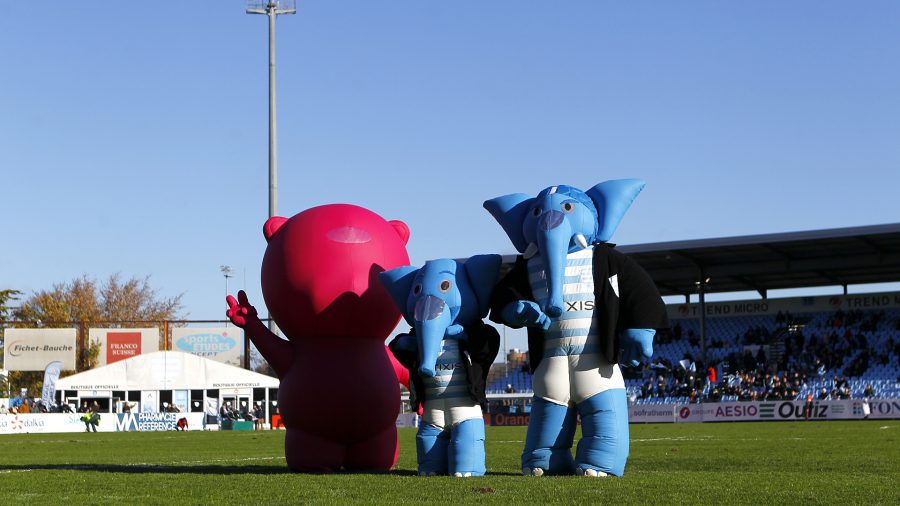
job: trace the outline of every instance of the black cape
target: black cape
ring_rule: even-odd
[[[614,249],[614,245],[606,243],[594,244],[593,263],[593,272],[595,303],[593,318],[600,333],[599,338],[600,348],[609,363],[617,363],[621,347],[619,334],[622,330],[630,328],[664,329],[669,327],[665,305],[653,281],[643,268],[630,258]],[[508,304],[519,300],[535,301],[528,279],[527,261],[519,255],[514,266],[499,283],[492,295],[490,320],[503,324],[501,318],[502,309]],[[529,363],[532,373],[536,370],[543,357],[545,331],[540,328],[528,327]],[[619,296],[615,293],[609,280],[613,275],[617,275]]]

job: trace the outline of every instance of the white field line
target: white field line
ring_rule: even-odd
[[[178,465],[202,464],[222,462],[236,462],[259,461],[284,460],[285,456],[271,456],[269,457],[252,457],[238,458],[212,459],[189,461],[177,461],[169,463],[140,463],[124,464],[131,466],[160,467],[164,467]]]
[[[711,440],[716,438],[709,436],[694,437],[688,436],[679,436],[677,437],[649,438],[641,439],[631,439],[631,442],[642,442],[665,441],[690,441]]]

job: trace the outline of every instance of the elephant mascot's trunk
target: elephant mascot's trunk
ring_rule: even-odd
[[[441,344],[447,329],[452,323],[452,317],[444,301],[437,297],[429,295],[418,300],[415,305],[414,315],[415,329],[418,343],[419,357],[419,373],[424,377],[434,377],[436,373],[438,355],[441,349]]]
[[[543,312],[551,317],[559,317],[563,312],[563,288],[565,277],[566,259],[572,239],[572,229],[562,212],[550,209],[538,218],[536,234],[537,243],[542,259],[547,278],[547,294],[545,299],[538,301]]]

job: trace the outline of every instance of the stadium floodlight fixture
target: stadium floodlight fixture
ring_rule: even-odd
[[[248,14],[262,14],[269,15],[271,11],[271,15],[286,14],[294,14],[296,11],[296,0],[248,0],[246,9]]]
[[[234,276],[232,267],[227,265],[220,265],[220,269],[223,274],[225,281],[225,291],[226,297],[228,294],[228,279]]]
[[[246,14],[262,14],[268,16],[269,36],[269,197],[268,214],[270,218],[277,214],[277,145],[276,122],[275,49],[275,21],[277,16],[281,14],[296,14],[296,4],[295,0],[247,0]]]

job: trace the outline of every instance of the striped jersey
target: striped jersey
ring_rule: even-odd
[[[601,353],[598,343],[598,332],[592,327],[595,301],[593,270],[593,246],[567,255],[563,286],[563,314],[557,318],[552,318],[550,327],[545,333],[543,358],[592,354]],[[529,282],[536,301],[546,300],[548,293],[548,281],[542,257],[537,254],[528,261]]]
[[[424,397],[429,400],[469,397],[469,382],[462,361],[468,359],[460,351],[457,339],[443,339],[441,346],[441,350],[438,355],[435,370],[435,376],[430,378],[422,378],[426,392]]]

